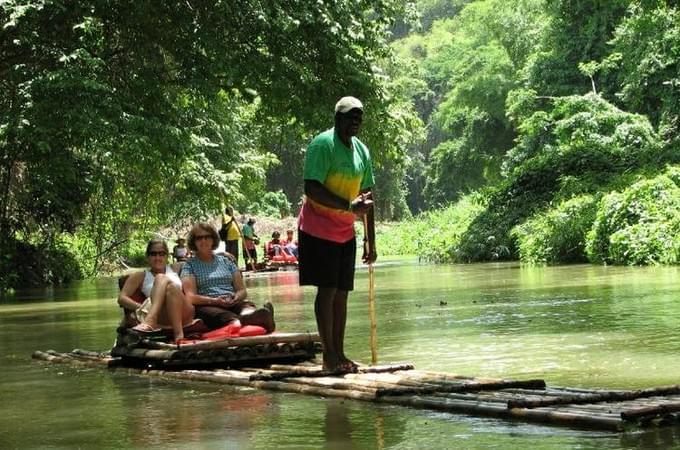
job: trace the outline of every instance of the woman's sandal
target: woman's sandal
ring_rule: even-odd
[[[146,323],[143,322],[131,328],[132,331],[143,334],[154,334],[159,333],[163,331],[161,328],[155,328]]]

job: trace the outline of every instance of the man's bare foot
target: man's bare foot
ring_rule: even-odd
[[[339,363],[340,370],[341,370],[345,373],[357,373],[358,371],[359,366],[353,361],[345,357],[340,359],[340,365]]]
[[[331,355],[323,354],[323,364],[322,366],[323,370],[332,374],[342,372],[340,367],[341,365],[340,361],[335,355]]]

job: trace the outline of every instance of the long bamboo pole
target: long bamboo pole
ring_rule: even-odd
[[[369,286],[368,291],[368,303],[370,326],[370,337],[371,359],[372,366],[377,364],[377,324],[375,306],[375,276],[373,263],[372,261],[368,263]],[[364,237],[364,244],[368,255],[373,250],[370,247],[371,244],[368,239],[368,231],[367,216],[363,215]]]
[[[591,394],[585,394],[574,396],[554,397],[536,400],[513,400],[508,402],[508,408],[536,408],[564,404],[580,404],[631,400],[656,396],[675,395],[680,394],[680,385],[671,385],[666,386],[630,391],[620,391],[598,392]]]

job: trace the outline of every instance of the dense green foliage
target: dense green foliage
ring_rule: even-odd
[[[456,260],[458,256],[453,253],[459,247],[461,238],[469,226],[471,221],[484,209],[483,199],[476,195],[468,195],[460,198],[456,203],[444,208],[424,213],[415,218],[396,223],[387,223],[377,226],[377,239],[376,246],[381,255],[416,255],[428,261],[441,262]]]
[[[596,218],[588,237],[587,253],[591,260],[603,263],[636,265],[645,264],[677,264],[680,260],[680,167],[675,166],[666,173],[651,179],[646,179],[638,182],[620,192],[613,192],[604,197],[599,204]]]
[[[520,257],[524,261],[532,264],[566,262],[585,262],[586,237],[593,224],[596,207],[596,201],[594,197],[588,194],[572,198],[544,211],[538,213],[512,230],[511,234],[517,241]]]
[[[426,181],[421,183],[423,198],[410,194],[412,206],[447,204],[465,192],[478,191],[485,208],[475,211],[465,230],[451,231],[443,256],[447,261],[471,261],[518,258],[529,263],[551,263],[585,261],[624,264],[677,263],[677,245],[672,237],[677,228],[678,205],[672,176],[660,175],[668,165],[678,163],[678,50],[680,42],[680,19],[678,7],[663,1],[618,0],[607,2],[585,2],[577,0],[513,1],[479,0],[436,19],[422,33],[409,35],[394,44],[403,63],[401,74],[411,80],[412,98],[430,128],[426,145],[415,149],[421,153]],[[422,11],[430,11],[431,1],[417,3]],[[422,215],[422,219],[433,223],[432,215]]]
[[[352,93],[368,104],[365,139],[374,151],[379,175],[393,168],[403,171],[404,152],[418,134],[419,122],[406,103],[389,95],[389,82],[378,65],[389,59],[388,28],[405,13],[404,2],[391,0],[348,2],[270,2],[228,1],[147,3],[127,1],[10,0],[0,6],[0,232],[3,237],[0,287],[15,284],[16,269],[12,264],[24,254],[26,245],[39,254],[61,251],[61,242],[79,242],[78,248],[70,248],[82,261],[79,273],[96,274],[104,261],[114,259],[135,233],[141,236],[161,227],[217,213],[222,195],[242,212],[267,192],[266,173],[277,161],[289,168],[299,169],[300,145],[316,132],[332,125],[332,106],[340,96]],[[386,195],[377,196],[380,210],[389,213],[403,208],[403,188],[386,184]],[[48,270],[36,271],[39,281],[57,282],[69,279]],[[279,148],[295,149],[277,153],[273,145],[272,125],[280,128]],[[289,174],[299,180],[299,170]]]
[[[305,146],[315,134],[333,125],[332,106],[341,95],[360,96],[367,108],[361,137],[375,158],[377,218],[405,221],[379,238],[388,253],[415,253],[433,261],[472,261],[519,258],[532,264],[582,261],[622,264],[677,263],[676,165],[680,162],[680,7],[662,0],[454,0],[301,2],[206,1],[156,4],[125,1],[8,0],[0,5],[0,231],[6,238],[1,245],[0,288],[28,279],[32,282],[61,281],[97,273],[105,263],[139,253],[136,246],[153,231],[183,226],[189,221],[215,215],[223,201],[248,214],[295,214],[302,194],[301,172]],[[46,255],[39,265],[20,260],[26,255]]]
[[[394,44],[403,66],[402,76],[407,77],[412,88],[409,94],[430,128],[427,146],[421,149],[427,162],[425,170],[413,174],[413,188],[420,188],[422,196],[412,194],[410,206],[416,210],[443,204],[455,200],[458,196],[487,184],[499,181],[503,155],[512,147],[516,133],[504,112],[507,93],[520,85],[519,73],[536,42],[536,37],[540,30],[542,1],[492,1],[469,2],[455,17],[436,20],[427,33],[411,35]],[[422,5],[429,12],[430,1]]]

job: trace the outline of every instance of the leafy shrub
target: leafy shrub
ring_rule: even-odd
[[[679,262],[680,250],[680,188],[674,180],[678,180],[678,167],[672,167],[664,174],[651,179],[640,181],[622,192],[611,192],[600,201],[594,225],[588,235],[587,254],[591,261],[613,264],[641,265],[646,264],[673,264]]]
[[[2,244],[2,260],[0,260],[0,290],[7,290],[12,288],[66,283],[83,278],[85,271],[82,265],[82,261],[60,241],[38,245],[9,239]]]
[[[119,252],[120,257],[126,265],[134,267],[142,267],[147,265],[146,250],[147,242],[142,239],[131,239]],[[171,250],[174,244],[172,242],[168,242],[169,249]]]
[[[378,252],[382,255],[417,255],[421,258],[435,262],[452,261],[457,259],[457,251],[461,237],[466,231],[469,225],[484,208],[484,198],[478,194],[470,194],[461,198],[458,202],[445,208],[424,213],[410,220],[394,224],[382,224],[377,227],[377,244]]]
[[[596,209],[597,201],[592,195],[583,195],[563,202],[555,207],[539,212],[525,222],[513,228],[511,234],[517,241],[521,261],[532,264],[545,263],[558,263],[583,262],[587,261],[585,253],[586,236],[593,223]]]
[[[511,235],[511,230],[550,204],[572,196],[608,192],[612,183],[618,183],[620,178],[663,164],[663,150],[660,139],[645,117],[624,112],[595,94],[552,99],[552,108],[548,113],[540,111],[522,120],[519,128],[522,133],[515,148],[510,151],[505,169],[508,175],[507,179],[493,188],[489,195],[488,208],[477,216],[461,240],[457,260],[470,261],[497,259],[510,259],[517,256],[517,235]]]
[[[256,215],[277,218],[281,218],[290,215],[291,210],[291,206],[285,194],[282,190],[274,192],[267,192],[260,197],[249,209],[251,214]]]

